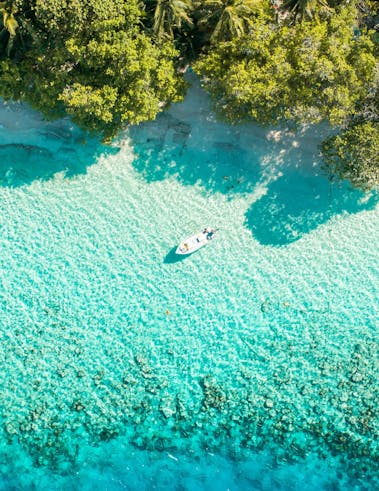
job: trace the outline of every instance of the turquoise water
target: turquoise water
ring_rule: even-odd
[[[215,121],[204,96],[195,85],[184,104],[177,105],[154,122],[131,129],[111,146],[106,148],[65,121],[47,123],[22,105],[3,106],[0,112],[0,260],[1,356],[0,489],[215,489],[299,490],[326,489],[374,489],[378,484],[378,378],[379,208],[376,194],[364,195],[343,184],[329,181],[320,169],[317,145],[326,129],[312,127],[295,135],[285,128],[272,130],[252,126],[229,127]],[[213,244],[180,261],[172,251],[180,239],[209,224],[221,228]]]

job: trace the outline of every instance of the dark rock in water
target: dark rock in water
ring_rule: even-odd
[[[201,384],[204,393],[204,397],[202,407],[205,412],[210,408],[214,408],[221,409],[224,405],[226,401],[226,397],[224,392],[220,386],[213,377],[207,376],[202,379]]]
[[[238,146],[231,142],[223,142],[217,141],[213,143],[213,146],[219,150],[226,152],[237,151],[235,152],[240,151],[240,148]]]
[[[183,133],[181,134],[187,135],[190,133],[191,129],[191,125],[187,123],[180,121],[179,122],[174,124],[173,128],[174,128],[176,132]]]
[[[134,358],[135,361],[141,372],[142,377],[146,379],[154,378],[154,373],[153,375],[152,370],[148,363],[148,360],[142,355],[137,354]]]
[[[51,139],[57,139],[66,141],[70,141],[72,139],[73,135],[72,131],[68,128],[58,127],[54,127],[43,131],[38,131],[38,133]]]
[[[74,411],[80,412],[85,409],[85,407],[83,403],[79,400],[74,400],[71,406],[71,409],[76,410]]]
[[[36,153],[45,158],[47,157],[51,157],[54,155],[49,150],[44,147],[41,147],[36,145],[32,145],[17,143],[11,143],[9,144],[1,144],[0,147],[0,152],[4,151],[8,153],[15,150],[23,150],[30,154],[32,153]]]
[[[11,423],[7,423],[5,426],[5,430],[8,435],[14,435],[18,433],[18,432],[15,426]]]
[[[57,374],[62,378],[64,378],[66,376],[66,372],[62,367],[62,369],[60,368],[58,369],[57,370]]]
[[[103,370],[99,370],[95,375],[93,378],[93,381],[96,386],[100,384],[102,381],[104,376],[104,372]]]
[[[122,379],[122,386],[125,388],[136,385],[137,381],[134,377],[130,376],[131,375],[127,373],[126,375],[125,373]]]
[[[170,408],[169,403],[166,402],[165,405],[161,405],[160,408],[160,410],[164,417],[167,419],[171,418],[175,413],[175,411],[171,406]]]
[[[185,405],[182,400],[179,394],[176,397],[176,411],[177,419],[184,419],[182,420],[188,419],[188,414]]]
[[[268,312],[271,306],[271,302],[267,300],[265,301],[261,304],[261,312],[264,313]]]
[[[274,405],[273,401],[270,399],[266,399],[265,403],[265,407],[268,408],[272,408]]]
[[[99,435],[99,439],[102,441],[109,441],[113,438],[115,438],[118,434],[118,430],[115,428],[109,427],[105,427],[100,431]]]

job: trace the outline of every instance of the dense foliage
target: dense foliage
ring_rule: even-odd
[[[379,183],[379,123],[366,122],[365,123],[354,125],[343,130],[338,135],[331,137],[323,142],[322,149],[328,163],[329,168],[336,176],[349,179],[355,186],[365,189],[370,189]]]
[[[313,123],[325,120],[341,128],[341,139],[329,139],[322,148],[326,166],[333,173],[345,178],[349,178],[354,185],[364,188],[374,187],[379,184],[379,173],[378,158],[366,157],[366,146],[362,146],[364,139],[355,139],[353,144],[349,139],[351,131],[358,132],[357,117],[361,122],[370,121],[370,127],[375,129],[378,124],[378,107],[371,99],[377,82],[378,52],[378,34],[365,24],[372,23],[376,10],[365,3],[363,12],[355,2],[331,2],[311,0],[287,0],[281,6],[291,8],[290,12],[281,9],[276,15],[262,10],[255,16],[255,23],[239,36],[217,44],[199,57],[194,66],[203,79],[205,88],[213,95],[216,109],[230,121],[254,119],[262,123],[276,123],[290,120],[297,124]],[[379,154],[378,140],[371,133],[369,139],[372,145],[371,154]],[[366,125],[360,129],[360,135],[367,131]]]
[[[324,21],[313,22],[305,20],[292,26],[274,26],[269,23],[257,23],[249,33],[228,43],[222,43],[200,58],[195,67],[205,77],[205,85],[214,94],[217,107],[231,120],[253,118],[263,122],[274,123],[284,120],[292,119],[301,123],[314,122],[327,119],[333,124],[342,124],[354,110],[356,103],[365,96],[372,80],[373,72],[376,62],[373,52],[373,42],[368,34],[362,34],[352,42],[352,27],[354,20],[351,10],[343,9],[340,15],[327,17]]]
[[[203,81],[203,85],[212,95],[217,111],[224,117],[233,122],[253,119],[263,124],[292,121],[296,124],[312,123],[327,119],[340,133],[325,142],[322,149],[326,164],[331,172],[350,179],[357,186],[366,188],[378,185],[378,161],[374,154],[378,152],[378,105],[379,27],[378,2],[371,0],[144,0],[9,0],[0,2],[2,29],[0,33],[0,93],[1,97],[25,100],[51,117],[69,113],[75,122],[87,129],[103,133],[104,138],[111,138],[125,125],[151,119],[169,103],[182,99],[185,89],[182,69],[190,62]],[[366,152],[370,140],[372,152]]]
[[[49,116],[60,115],[66,111],[79,124],[89,129],[102,132],[106,138],[112,136],[126,123],[135,123],[154,118],[158,112],[167,102],[180,100],[184,92],[184,82],[175,69],[174,59],[179,55],[171,41],[161,41],[158,45],[141,27],[142,11],[137,0],[36,0],[29,2],[9,2],[19,22],[20,42],[17,48],[13,48],[11,57],[2,57],[0,79],[2,97],[24,99]]]

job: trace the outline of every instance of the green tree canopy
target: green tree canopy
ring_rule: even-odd
[[[355,7],[343,8],[340,13],[318,22],[304,20],[291,26],[280,26],[257,19],[253,29],[248,36],[220,44],[208,53],[203,55],[195,65],[195,69],[203,79],[204,86],[212,94],[217,109],[231,121],[254,119],[262,123],[276,123],[282,120],[291,120],[301,123],[312,123],[327,119],[334,125],[344,123],[355,110],[356,103],[365,96],[372,80],[376,64],[372,33],[363,33],[358,37],[354,37]]]
[[[102,133],[105,138],[112,137],[125,123],[136,123],[153,118],[167,103],[182,99],[185,84],[177,73],[174,62],[178,55],[171,42],[165,41],[157,45],[141,28],[141,19],[143,15],[138,0],[56,0],[36,0],[26,5],[22,2],[18,3],[19,16],[24,26],[32,26],[32,30],[25,30],[28,45],[24,48],[20,46],[13,61],[4,59],[0,63],[0,92],[3,97],[23,98],[49,116],[59,116],[68,112],[76,123],[88,129]]]
[[[193,7],[192,0],[157,0],[155,3],[153,30],[154,34],[159,38],[168,37],[173,39],[174,35],[174,29],[180,29],[183,23],[191,27],[193,23],[189,14]]]
[[[316,15],[320,13],[324,13],[330,10],[327,0],[283,0],[281,8],[294,14],[295,18],[299,18],[301,19],[305,17],[312,18]]]
[[[5,49],[7,56],[9,56],[16,36],[19,25],[17,20],[14,14],[16,10],[12,2],[2,1],[4,2],[0,2],[0,13],[2,14],[2,18],[0,22],[0,41]]]
[[[268,4],[266,0],[206,0],[197,2],[197,7],[200,13],[199,27],[209,29],[209,38],[211,43],[215,44],[241,37],[249,32],[249,28],[253,26],[255,17],[262,14],[265,9],[267,10]]]
[[[379,183],[379,122],[364,122],[364,123],[353,125],[345,129],[335,136],[329,138],[322,143],[322,151],[328,171],[342,179],[349,179],[354,186],[366,190],[377,187]]]

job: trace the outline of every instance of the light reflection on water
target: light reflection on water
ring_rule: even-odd
[[[0,146],[1,306],[1,444],[3,488],[36,485],[38,489],[70,488],[147,489],[324,489],[372,486],[377,447],[372,439],[379,420],[376,407],[378,368],[376,337],[379,259],[377,250],[379,218],[375,195],[366,200],[346,186],[328,182],[312,164],[318,151],[310,133],[297,137],[287,134],[278,143],[267,138],[270,132],[250,127],[230,129],[210,118],[201,95],[195,89],[188,102],[149,124],[130,131],[129,137],[108,150],[64,122],[45,124],[31,118],[29,126],[16,129],[9,122],[9,112],[1,114]],[[173,253],[178,241],[207,224],[221,228],[213,244],[178,262]],[[31,117],[20,109],[11,117]],[[188,107],[198,107],[197,113],[188,113]]]

